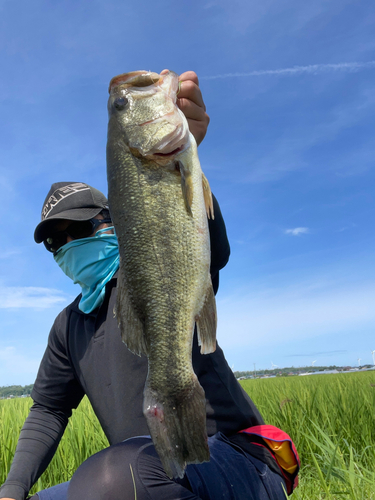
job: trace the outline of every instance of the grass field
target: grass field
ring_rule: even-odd
[[[275,425],[286,431],[293,439],[298,449],[302,464],[299,486],[292,497],[303,500],[335,499],[375,500],[375,372],[356,373],[243,381],[242,385],[251,396],[263,415],[267,423]]]
[[[242,385],[257,405],[267,423],[280,427],[292,437],[298,449],[302,463],[299,486],[293,495],[296,500],[344,499],[359,500],[375,500],[375,372],[254,380],[243,381]],[[107,441],[88,402],[84,400],[71,419],[55,457],[33,491],[68,480],[73,472],[84,459],[108,445]],[[0,400],[0,484],[4,481],[8,472],[20,430],[31,403],[29,399]]]

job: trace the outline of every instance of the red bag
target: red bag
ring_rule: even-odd
[[[241,433],[245,433],[254,438],[254,444],[265,447],[269,450],[276,461],[286,482],[287,492],[289,496],[298,485],[298,474],[300,467],[300,461],[298,453],[294,444],[288,434],[274,426],[270,425],[258,425],[242,430]]]

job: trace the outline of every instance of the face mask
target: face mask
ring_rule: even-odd
[[[113,277],[119,266],[119,254],[117,238],[115,234],[105,234],[105,232],[113,228],[105,228],[98,231],[95,236],[74,240],[61,247],[54,255],[54,259],[66,275],[72,279],[75,284],[79,284],[82,289],[82,297],[79,304],[79,309],[85,313],[89,313],[101,305],[104,299],[105,293],[105,285]]]

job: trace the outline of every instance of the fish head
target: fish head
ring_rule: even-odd
[[[162,164],[169,162],[178,154],[187,148],[191,139],[186,118],[176,104],[179,83],[177,74],[170,71],[163,75],[145,71],[136,71],[114,77],[110,82],[108,107],[109,121],[115,122],[116,130],[121,134],[122,138],[131,150],[135,150],[141,155]]]

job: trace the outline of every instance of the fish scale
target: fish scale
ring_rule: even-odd
[[[144,412],[154,444],[167,474],[171,477],[182,477],[187,463],[197,463],[210,460],[207,442],[205,396],[192,367],[191,356],[195,322],[197,322],[202,353],[212,352],[216,346],[216,310],[210,275],[210,253],[207,211],[211,201],[202,187],[208,186],[200,167],[195,140],[188,130],[184,117],[176,105],[177,75],[171,72],[157,79],[154,72],[152,82],[147,86],[147,72],[135,72],[115,77],[115,85],[110,86],[107,159],[108,195],[111,213],[119,243],[120,265],[116,311],[123,340],[130,350],[138,354],[146,354],[148,359],[148,372],[144,393]],[[137,73],[142,77],[137,86]]]

